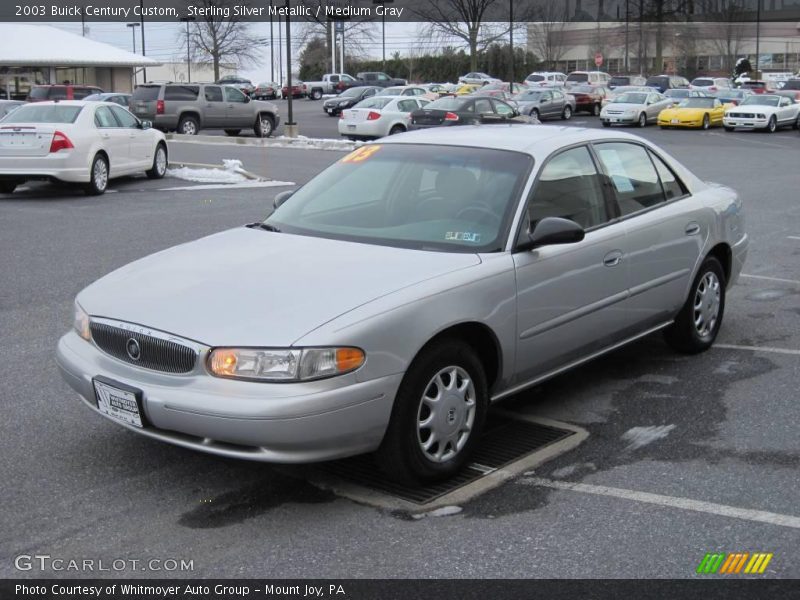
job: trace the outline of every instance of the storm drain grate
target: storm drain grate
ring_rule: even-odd
[[[575,432],[529,421],[513,419],[493,414],[488,420],[486,429],[473,456],[473,462],[448,481],[428,486],[407,486],[386,478],[376,465],[371,454],[328,463],[322,467],[324,471],[370,489],[382,492],[416,504],[427,504],[468,484],[533,452],[573,435]]]

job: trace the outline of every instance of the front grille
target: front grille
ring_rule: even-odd
[[[732,118],[744,118],[751,119],[755,118],[755,114],[751,113],[743,113],[733,112],[728,114],[728,116]]]
[[[120,360],[145,368],[170,373],[187,373],[193,369],[197,359],[197,354],[195,350],[179,343],[97,322],[91,322],[90,327],[93,340],[100,349]],[[136,361],[129,355],[127,347],[130,339],[137,340],[140,350],[140,358]]]

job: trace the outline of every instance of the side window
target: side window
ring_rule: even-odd
[[[382,73],[377,76],[377,78],[378,80],[383,81],[388,81],[389,79],[390,78],[386,75]]]
[[[101,106],[96,109],[94,118],[95,124],[98,128],[116,128],[120,126],[115,119],[109,107],[105,106]]]
[[[475,107],[476,111],[480,114],[487,113],[494,113],[492,106],[490,102],[487,98],[480,98],[475,101]]]
[[[199,95],[199,86],[193,86],[185,85],[187,86],[170,85],[165,87],[164,96],[164,101],[196,101]]]
[[[650,151],[650,155],[655,165],[665,193],[667,200],[670,200],[682,197],[688,194],[688,190],[685,186],[676,176],[669,167],[661,159]]]
[[[222,91],[220,87],[216,86],[206,86],[204,89],[204,96],[206,101],[211,102],[222,102],[223,100]]]
[[[498,114],[504,117],[511,117],[513,114],[513,109],[508,105],[501,102],[495,102],[495,107],[497,114]]]
[[[545,93],[547,94],[543,94],[541,100],[543,102],[548,102],[552,100],[552,95],[549,93]]]
[[[139,124],[139,120],[126,110],[117,106],[109,107],[122,127],[129,128],[138,128]]]
[[[611,181],[622,215],[628,215],[659,204],[666,200],[656,171],[650,159],[647,151],[641,146],[629,143],[602,143],[594,145],[597,153]]]
[[[550,159],[542,170],[528,205],[527,213],[531,229],[542,219],[548,217],[559,217],[573,220],[584,228],[589,228],[609,221],[600,178],[591,155],[586,147],[578,147],[561,153]]]
[[[225,87],[224,89],[225,97],[227,102],[242,103],[246,102],[245,95],[239,90],[235,88],[231,87]]]
[[[330,75],[329,77],[329,81],[332,83],[338,83],[339,81],[339,76],[337,75]]]
[[[419,107],[423,107],[430,103],[430,100],[425,98],[419,97],[415,99],[417,100],[416,101],[419,106]]]
[[[363,97],[364,98],[370,97],[375,95],[377,91],[376,89],[372,88],[373,89],[369,89],[364,92]]]
[[[553,92],[553,99],[555,100],[559,100],[563,99],[563,94],[560,92]]]

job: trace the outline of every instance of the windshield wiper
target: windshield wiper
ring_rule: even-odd
[[[250,223],[245,226],[251,228],[258,228],[266,231],[280,233],[281,231],[280,229],[270,224],[262,222],[253,222],[255,223]]]

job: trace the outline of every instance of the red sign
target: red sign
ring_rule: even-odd
[[[600,52],[596,53],[594,57],[594,61],[596,66],[599,67],[603,64],[603,56]]]

